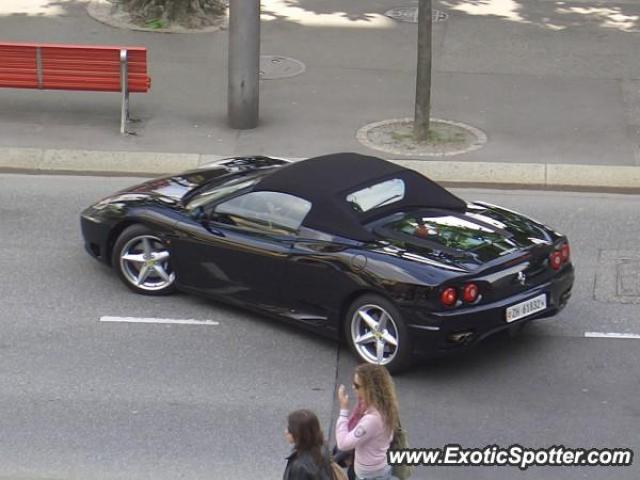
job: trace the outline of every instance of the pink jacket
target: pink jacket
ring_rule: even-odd
[[[348,426],[348,410],[341,410],[336,423],[336,441],[338,449],[345,451],[355,449],[355,454],[354,470],[358,476],[365,477],[384,468],[387,464],[386,454],[393,437],[393,433],[387,433],[380,413],[375,408],[368,408],[353,430],[349,431]]]

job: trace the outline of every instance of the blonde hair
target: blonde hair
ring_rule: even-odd
[[[371,364],[361,364],[356,367],[355,372],[358,376],[364,399],[367,406],[375,408],[381,415],[388,433],[394,432],[398,426],[399,422],[399,411],[394,383],[388,371],[384,366]]]

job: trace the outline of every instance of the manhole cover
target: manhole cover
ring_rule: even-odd
[[[306,67],[303,63],[295,59],[281,56],[265,55],[260,57],[260,79],[276,79],[294,77],[304,72]]]
[[[435,23],[444,21],[448,19],[448,14],[444,12],[437,10],[433,10],[432,13],[432,21]]]
[[[413,23],[418,23],[418,6],[406,6],[402,7],[397,7],[390,10],[385,13],[385,16],[387,16],[398,21]],[[432,22],[436,23],[444,21],[448,18],[448,14],[438,10],[432,10]]]
[[[596,280],[595,291],[595,299],[601,301],[611,303],[636,304],[640,304],[640,252],[636,251],[603,251],[600,257],[600,261]]]
[[[627,296],[640,297],[640,260],[630,260],[626,262],[618,264],[617,273],[617,278],[618,282],[617,289],[617,294],[620,296]]]

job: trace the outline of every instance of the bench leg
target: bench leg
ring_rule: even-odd
[[[129,101],[128,78],[128,57],[126,49],[120,49],[120,78],[122,98],[121,99],[121,117],[120,134],[128,134],[127,127],[129,119]]]

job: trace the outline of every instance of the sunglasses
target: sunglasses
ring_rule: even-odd
[[[353,381],[353,386],[355,390],[359,390],[361,387],[362,386],[358,384],[354,382]]]

